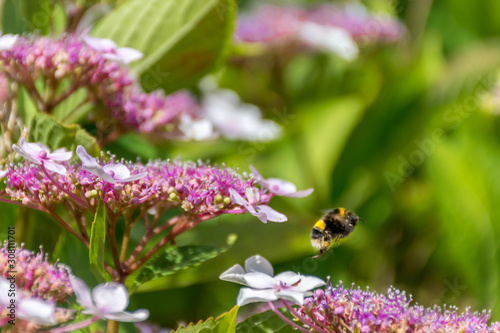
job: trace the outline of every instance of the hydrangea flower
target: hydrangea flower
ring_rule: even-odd
[[[39,253],[32,252],[20,246],[9,245],[6,241],[0,249],[0,277],[9,278],[9,271],[16,271],[16,284],[23,294],[31,297],[43,299],[50,302],[61,303],[67,300],[73,293],[69,279],[69,273],[66,267],[57,263],[53,264],[49,263],[48,257],[41,248]],[[16,260],[14,268],[10,267],[9,262],[9,251],[14,253]]]
[[[111,163],[101,166],[96,159],[89,155],[83,146],[79,145],[76,150],[77,155],[78,155],[82,162],[83,168],[84,168],[91,173],[110,183],[115,184],[118,182],[129,182],[141,179],[147,176],[147,172],[143,172],[135,175],[131,175],[130,170],[124,165],[120,163],[115,164]]]
[[[20,139],[19,147],[15,144],[12,146],[13,150],[26,159],[31,162],[39,165],[43,165],[46,169],[62,175],[64,175],[67,173],[67,169],[63,166],[54,162],[63,162],[67,161],[72,157],[72,153],[63,148],[58,149],[53,152],[51,152],[49,148],[44,145],[40,143],[27,143],[24,137]]]
[[[17,35],[5,34],[7,35],[2,35],[0,38],[0,52],[5,50],[9,50],[15,43],[18,38],[18,36]]]
[[[335,27],[323,26],[319,24],[311,22],[304,22],[301,26],[299,30],[298,36],[303,42],[312,47],[334,53],[338,55],[342,58],[349,61],[354,60],[358,55],[358,48],[355,42],[349,32],[341,28]]]
[[[279,196],[294,197],[298,198],[307,196],[311,194],[314,189],[312,188],[306,190],[298,191],[296,187],[293,183],[283,180],[275,178],[264,179],[260,174],[256,168],[251,165],[250,164],[250,168],[256,179],[260,184],[266,188],[272,193]]]
[[[481,332],[488,333],[499,332],[500,326],[498,322],[487,326],[490,315],[486,310],[480,313],[472,312],[469,307],[461,315],[456,307],[438,307],[428,308],[418,305],[411,305],[412,298],[403,291],[390,287],[385,295],[353,287],[347,288],[341,283],[335,287],[328,281],[325,291],[319,289],[315,291],[312,297],[306,298],[303,305],[298,308],[297,313],[298,318],[302,321],[305,327],[316,327],[325,331],[347,329],[353,332],[367,333],[372,332],[411,332],[415,333],[436,332]]]
[[[79,303],[84,307],[83,314],[91,314],[100,318],[105,319],[123,322],[136,322],[146,320],[149,316],[149,311],[145,309],[141,309],[134,312],[130,312],[124,311],[127,307],[129,303],[129,295],[124,285],[116,282],[112,282],[100,284],[93,289],[92,294],[84,282],[78,278],[71,276],[71,283]]]
[[[283,272],[273,276],[273,269],[270,263],[263,257],[257,255],[247,259],[245,265],[246,271],[239,265],[235,265],[220,275],[220,279],[227,281],[239,283],[249,287],[250,288],[241,288],[237,298],[237,305],[242,306],[254,302],[264,302],[275,301],[279,299],[287,300],[302,305],[306,294],[311,290],[325,284],[323,280],[313,276],[305,276],[289,271]]]
[[[94,37],[87,35],[83,35],[82,37],[85,43],[92,48],[102,53],[104,58],[126,64],[140,59],[144,56],[141,52],[129,47],[124,47],[118,48],[115,42],[109,39],[105,39]]]

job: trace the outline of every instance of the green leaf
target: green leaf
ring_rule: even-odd
[[[106,221],[107,217],[106,210],[104,204],[100,202],[95,215],[94,220],[92,224],[90,240],[89,256],[90,268],[96,278],[100,282],[106,282],[106,272],[104,268],[105,239],[106,237]]]
[[[228,52],[233,30],[236,5],[234,0],[186,0],[182,1],[174,0],[131,0],[124,3],[102,19],[91,33],[95,36],[114,40],[118,45],[135,48],[143,53],[144,57],[131,65],[133,71],[140,76],[143,87],[146,91],[150,91],[161,88],[168,92],[172,92],[184,87],[191,85],[214,68]]]
[[[90,155],[97,155],[100,151],[95,139],[78,125],[65,125],[61,124],[51,116],[41,113],[37,113],[32,120],[30,128],[29,141],[42,143],[53,149],[65,147],[69,150],[74,151],[78,145],[84,146]]]
[[[236,332],[236,317],[238,309],[238,306],[234,306],[229,312],[223,314],[215,319],[212,317],[206,320],[205,322],[201,321],[196,324],[191,323],[185,328],[181,327],[174,332],[179,333],[196,333],[200,332],[207,333],[227,333]]]
[[[3,6],[2,28],[2,32],[6,34],[21,34],[27,32],[38,31],[46,35],[49,31],[51,16],[51,8],[49,0],[5,0]]]
[[[289,328],[292,333],[293,329],[290,327],[282,320],[272,311],[266,311],[252,316],[241,322],[237,325],[236,330],[237,333],[272,333],[288,331],[285,328]],[[284,309],[279,309],[284,315],[288,312]]]
[[[217,256],[226,251],[234,244],[237,238],[237,234],[231,234],[226,238],[226,243],[222,246],[209,245],[193,246],[184,246],[178,247],[174,246],[170,246],[154,257],[139,271],[133,274],[127,280],[127,286],[130,290],[134,290],[145,283],[190,267],[198,265]]]

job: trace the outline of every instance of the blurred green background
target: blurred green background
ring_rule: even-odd
[[[261,254],[272,262],[277,272],[288,270],[358,285],[382,292],[392,285],[413,295],[413,299],[424,306],[455,304],[462,310],[469,305],[475,310],[492,309],[492,320],[500,320],[500,248],[500,123],[493,98],[500,61],[500,2],[493,0],[464,1],[460,0],[420,0],[400,1],[375,0],[363,2],[369,9],[390,11],[407,25],[408,35],[397,43],[361,46],[359,59],[349,64],[332,55],[321,53],[298,55],[285,65],[268,56],[241,59],[235,52],[216,74],[221,86],[235,89],[245,102],[256,104],[285,129],[282,138],[271,143],[218,141],[203,143],[172,143],[167,146],[154,146],[130,134],[106,148],[118,155],[126,157],[199,159],[226,164],[246,172],[251,163],[266,177],[282,178],[293,182],[301,189],[315,187],[314,194],[304,199],[274,198],[270,206],[288,216],[289,222],[263,224],[251,215],[225,216],[202,224],[178,238],[178,244],[221,244],[231,232],[239,236],[234,246],[220,256],[201,265],[150,283],[132,297],[132,308],[146,307],[152,311],[151,319],[165,327],[175,328],[179,322],[192,322],[221,314],[234,306],[239,286],[218,280],[219,273],[255,254]],[[319,260],[310,259],[315,253],[308,240],[311,227],[324,210],[340,206],[351,209],[368,222],[359,224],[353,233]],[[46,245],[46,250],[72,267],[76,274],[91,281],[83,249],[72,241],[56,242],[58,226],[47,217],[31,213],[30,228],[20,231],[28,248],[37,249],[40,244],[65,244],[57,248]],[[249,0],[239,2],[241,12],[255,3]],[[280,1],[284,3],[307,4],[315,1]],[[1,205],[4,210],[17,208]]]

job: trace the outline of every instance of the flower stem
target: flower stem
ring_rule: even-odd
[[[51,333],[62,333],[74,331],[88,326],[99,319],[98,315],[93,317],[91,318],[83,321],[79,323],[62,327],[56,328],[52,330],[48,331]]]
[[[110,320],[108,320],[107,325],[107,333],[118,333],[119,331],[119,322]]]
[[[290,312],[292,315],[304,323],[304,324],[313,329],[317,332],[322,333],[328,333],[328,331],[318,326],[313,322],[308,321],[294,309],[293,308],[286,300],[282,299],[282,301],[285,306]]]
[[[41,168],[42,170],[49,180],[58,188],[65,193],[71,198],[84,207],[88,206],[87,202],[78,197],[73,193],[72,192],[67,190],[53,178],[50,174],[46,169],[42,163]]]
[[[272,301],[268,301],[268,304],[273,312],[281,319],[290,326],[294,329],[297,329],[302,332],[306,333],[310,333],[310,331],[294,323],[283,315],[275,306]]]

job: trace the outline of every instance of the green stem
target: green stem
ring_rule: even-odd
[[[119,322],[110,320],[108,320],[107,325],[107,333],[118,333],[119,331]]]

